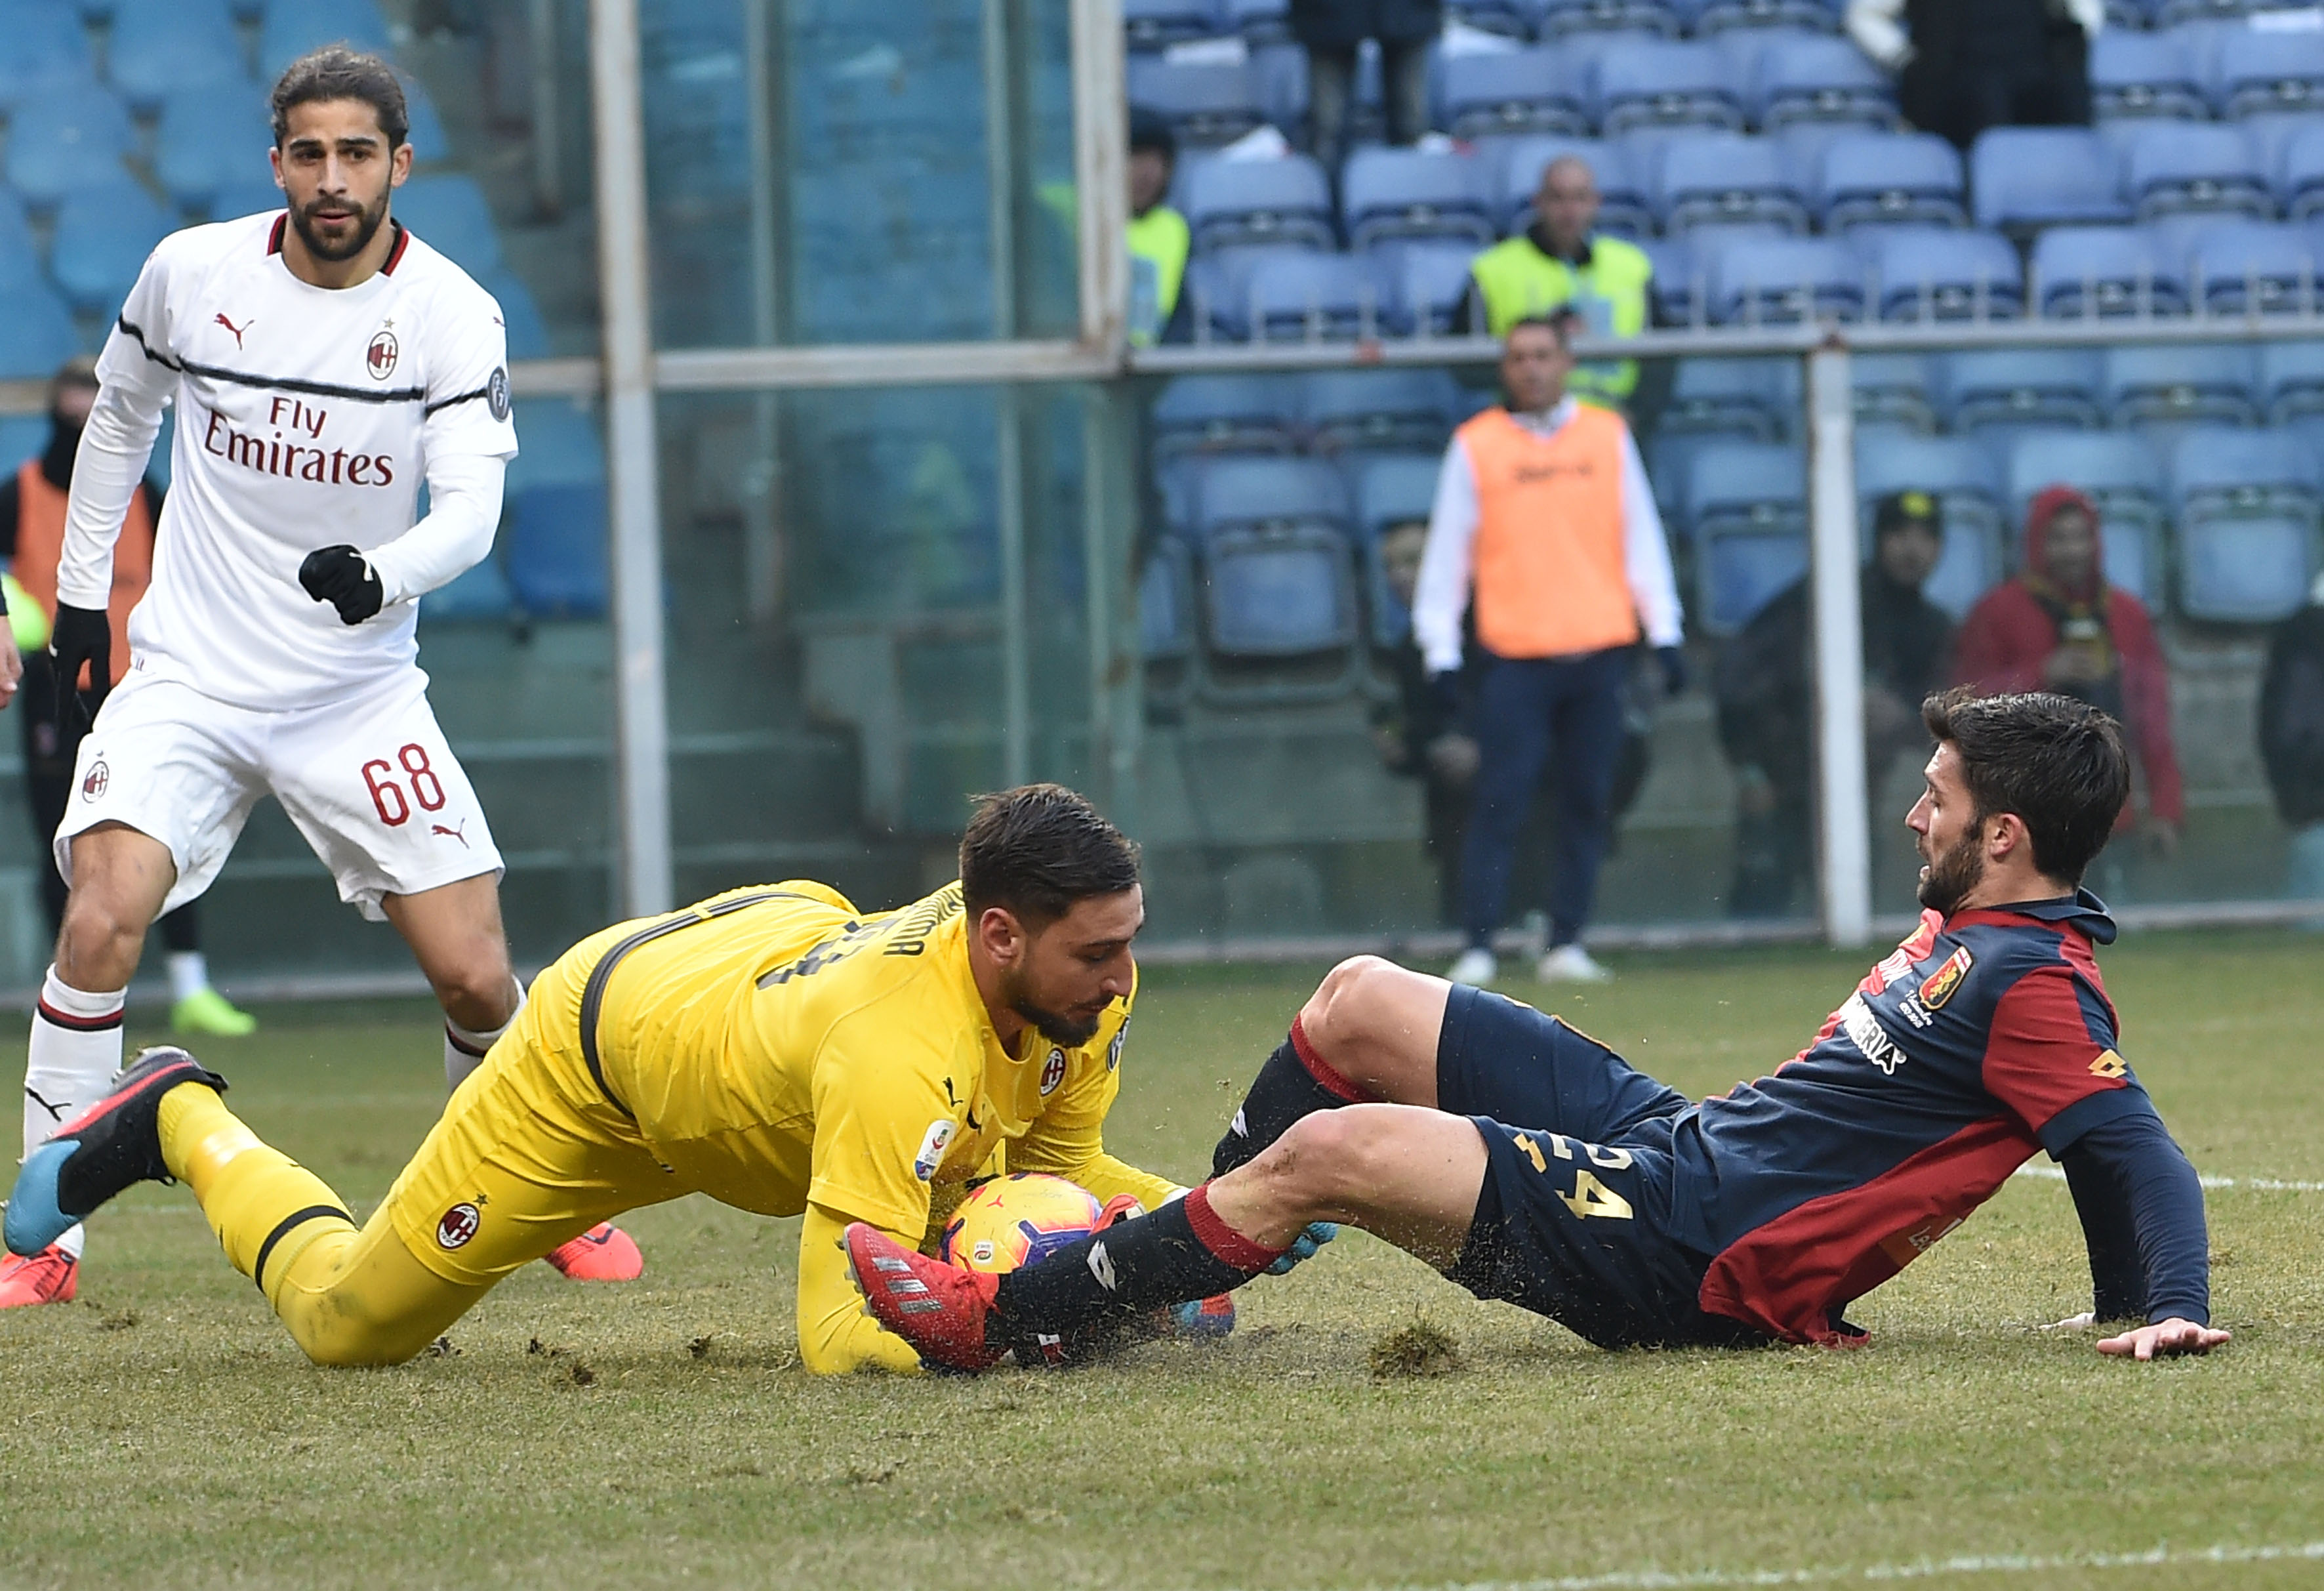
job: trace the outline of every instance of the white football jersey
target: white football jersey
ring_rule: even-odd
[[[179,679],[217,699],[261,709],[312,707],[416,663],[417,599],[392,603],[371,620],[351,626],[298,584],[300,564],[313,550],[343,542],[368,551],[401,536],[414,523],[416,497],[431,461],[463,454],[508,459],[515,455],[503,325],[497,302],[456,264],[401,229],[384,268],[352,289],[318,289],[294,277],[281,254],[287,214],[278,211],[187,229],[162,240],[144,265],[98,361],[99,380],[145,413],[176,403],[171,485],[159,523],[152,586],[128,621],[135,667]]]

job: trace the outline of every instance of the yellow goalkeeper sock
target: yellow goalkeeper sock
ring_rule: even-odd
[[[263,1142],[225,1106],[217,1091],[197,1082],[171,1087],[160,1103],[158,1124],[164,1162],[171,1174],[192,1190],[234,1267],[255,1281],[274,1305],[297,1261],[319,1240],[337,1237],[326,1249],[337,1249],[354,1240],[357,1230],[342,1200],[319,1178]]]

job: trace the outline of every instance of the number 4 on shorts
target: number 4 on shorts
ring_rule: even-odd
[[[1633,1207],[1627,1199],[1606,1187],[1588,1170],[1580,1170],[1573,1193],[1558,1195],[1577,1217],[1633,1218]]]

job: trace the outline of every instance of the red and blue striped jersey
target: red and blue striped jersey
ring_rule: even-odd
[[[2098,898],[2081,891],[2074,898],[1963,911],[1949,919],[1926,911],[1918,928],[1868,975],[1804,1050],[1769,1076],[1705,1101],[1675,1124],[1674,1214],[1681,1236],[1713,1257],[1700,1289],[1700,1307],[1793,1341],[1831,1344],[1854,1339],[1840,1313],[1954,1228],[2039,1149],[2059,1154],[2093,1126],[2153,1106],[2116,1050],[2116,1021],[2092,951],[2115,938],[2115,926]]]

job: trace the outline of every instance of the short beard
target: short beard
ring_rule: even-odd
[[[1922,905],[1950,918],[1981,882],[1985,869],[1983,848],[1983,826],[1981,821],[1973,823],[1961,840],[1927,863],[1926,875],[1918,884],[1917,896]]]
[[[1037,1004],[1026,993],[1021,975],[1009,977],[1002,991],[1007,1007],[1029,1024],[1052,1043],[1068,1049],[1078,1048],[1093,1037],[1103,1017],[1103,1010],[1088,1019],[1075,1019]]]
[[[322,206],[319,199],[304,208],[291,208],[290,219],[307,250],[318,259],[337,263],[354,258],[368,246],[387,217],[388,199],[384,192],[375,207],[357,208],[358,224],[346,244],[328,245],[316,234],[309,214]]]

